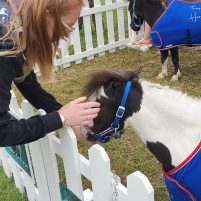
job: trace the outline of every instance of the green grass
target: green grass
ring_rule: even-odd
[[[19,189],[16,189],[13,179],[8,179],[5,175],[3,171],[2,167],[0,167],[0,201],[27,201],[27,200],[24,195],[23,197],[18,190]]]

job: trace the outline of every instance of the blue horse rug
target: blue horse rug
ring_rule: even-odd
[[[166,184],[169,194],[171,201],[201,201],[201,141],[199,144],[193,152],[179,165],[169,172],[167,172],[167,173],[163,171],[164,175],[164,180]]]
[[[155,46],[162,50],[182,45],[192,46],[201,45],[201,1],[197,2],[189,2],[182,0],[172,0],[164,12],[155,23],[152,28],[151,35],[153,43]]]

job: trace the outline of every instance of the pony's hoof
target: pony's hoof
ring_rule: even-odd
[[[179,77],[177,78],[181,77],[181,73],[179,69],[176,75]]]
[[[170,81],[178,81],[179,76],[177,75],[173,75]]]
[[[168,73],[160,73],[157,77],[157,79],[162,79],[168,75]]]

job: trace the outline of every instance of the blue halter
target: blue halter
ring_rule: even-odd
[[[122,98],[121,103],[117,110],[115,118],[110,127],[101,132],[97,132],[89,129],[88,130],[92,136],[96,138],[96,140],[102,143],[105,143],[111,140],[112,137],[116,139],[121,137],[124,131],[124,129],[117,131],[118,130],[120,126],[119,123],[124,114],[125,110],[126,100],[127,102],[128,94],[129,94],[132,83],[132,81],[128,81],[125,88],[124,93]]]

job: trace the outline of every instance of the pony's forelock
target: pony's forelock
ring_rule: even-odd
[[[135,71],[128,71],[110,70],[104,70],[104,71],[93,73],[89,81],[85,87],[83,95],[85,95],[88,97],[90,96],[102,86],[106,85],[105,84],[114,80],[119,81],[127,82],[129,80],[133,80],[137,78],[138,78],[138,73],[137,75]]]

